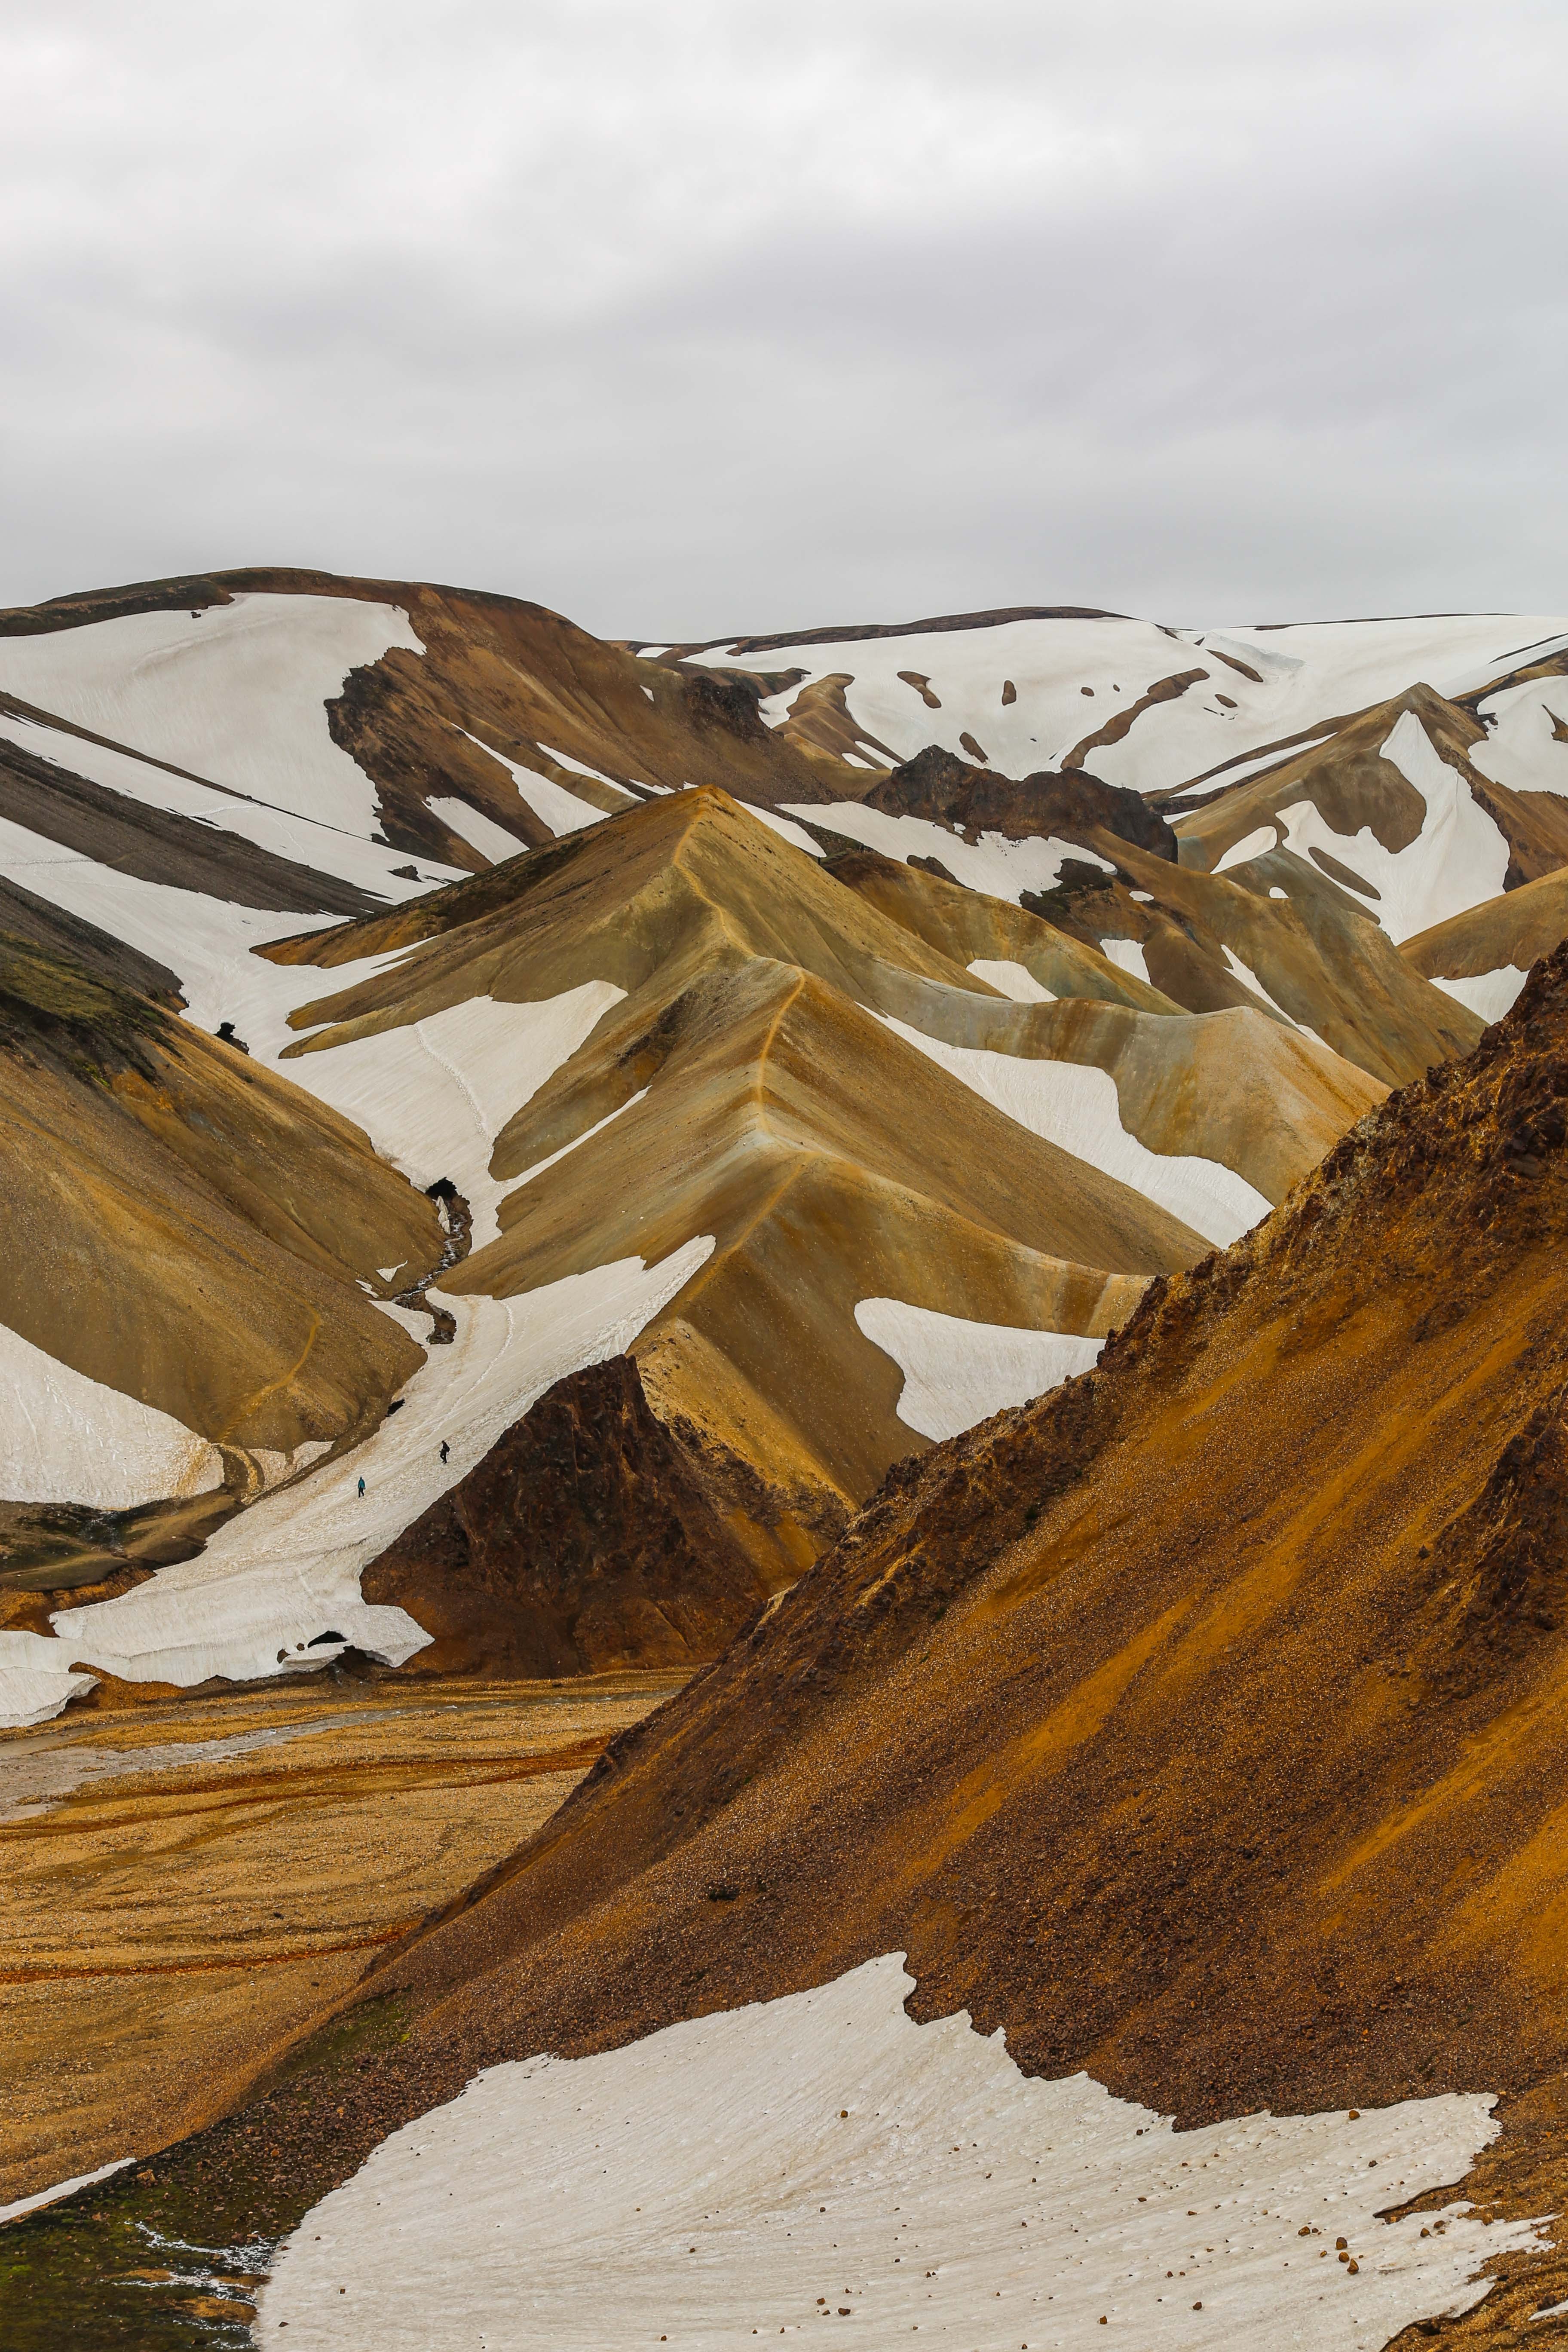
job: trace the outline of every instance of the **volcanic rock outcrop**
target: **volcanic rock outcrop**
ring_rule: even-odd
[[[752,1622],[767,1600],[767,1590],[752,1560],[721,1523],[683,1451],[649,1411],[635,1361],[624,1355],[570,1375],[549,1390],[471,1470],[416,1520],[361,1576],[364,1598],[405,1607],[434,1638],[416,1661],[420,1672],[442,1673],[479,1666],[488,1672],[537,1677],[697,1663],[714,1655]]]

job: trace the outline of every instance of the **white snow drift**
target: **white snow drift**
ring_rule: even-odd
[[[1178,2136],[1167,2118],[1113,2096],[1084,2074],[1048,2083],[1021,2076],[998,2034],[981,2038],[963,2012],[921,2027],[903,2011],[913,1984],[897,1953],[868,1963],[822,1989],[680,2024],[611,2053],[571,2063],[542,2055],[487,2070],[455,2100],[402,2128],[303,2220],[263,2293],[256,2335],[272,2352],[524,2352],[546,2344],[555,2352],[721,2352],[852,2323],[851,2341],[874,2352],[911,2344],[1000,2347],[1247,2352],[1285,2343],[1322,2352],[1367,2352],[1420,2317],[1467,2309],[1486,2294],[1483,2262],[1540,2242],[1531,2222],[1483,2224],[1462,2204],[1388,2224],[1378,2210],[1458,2179],[1496,2133],[1489,2096],[1454,2095],[1370,2112],[1276,2118],[1266,2112]],[[1342,2235],[1358,2266],[1353,2276],[1331,2250]]]
[[[1418,837],[1398,853],[1386,850],[1368,826],[1347,837],[1332,830],[1311,800],[1303,799],[1279,812],[1278,822],[1289,847],[1305,858],[1315,846],[1339,860],[1379,892],[1379,900],[1368,908],[1395,944],[1501,893],[1510,856],[1509,843],[1494,821],[1478,805],[1465,778],[1444,761],[1415,713],[1405,712],[1381,748],[1381,753],[1420,793],[1426,810]]]
[[[5,1324],[0,1324],[0,1494],[9,1500],[49,1504],[71,1502],[117,1511],[166,1497],[204,1493],[222,1484],[223,1464],[217,1448],[168,1414],[71,1369]]]
[[[1480,975],[1435,978],[1433,983],[1489,1024],[1501,1019],[1512,1006],[1524,985],[1529,972],[1510,963]]]
[[[392,647],[425,652],[404,610],[344,595],[242,594],[194,615],[187,611],[130,615],[44,634],[0,638],[0,689],[132,750],[364,837],[374,835],[380,816],[374,783],[332,740],[324,705],[340,695],[349,670],[375,662]]]
[[[1064,859],[1073,859],[1114,873],[1112,863],[1075,843],[1039,835],[1015,841],[997,832],[984,831],[974,845],[928,818],[890,814],[851,802],[828,804],[784,803],[785,811],[904,863],[915,856],[934,857],[955,880],[978,892],[1017,904],[1022,891],[1047,892],[1055,887]]]
[[[1095,1364],[1104,1340],[1052,1331],[988,1324],[923,1308],[889,1297],[870,1297],[857,1304],[854,1319],[864,1336],[898,1363],[906,1381],[895,1411],[905,1424],[938,1442],[952,1437],[1005,1407],[1024,1404]]]
[[[169,1568],[121,1598],[55,1615],[59,1664],[95,1664],[128,1681],[160,1680],[188,1686],[217,1675],[242,1681],[329,1662],[348,1643],[397,1665],[429,1638],[401,1608],[366,1604],[358,1589],[361,1570],[445,1490],[465,1475],[545,1389],[572,1371],[621,1351],[711,1255],[712,1237],[697,1236],[651,1268],[636,1256],[565,1278],[512,1299],[453,1296],[445,1299],[458,1326],[451,1344],[433,1348],[405,1391],[405,1408],[353,1451],[263,1500],[220,1528],[199,1557]],[[415,1331],[426,1329],[423,1317],[391,1308]]]
[[[1271,1205],[1262,1194],[1224,1164],[1195,1155],[1167,1155],[1152,1152],[1123,1127],[1114,1078],[1096,1066],[1047,1059],[1028,1059],[987,1049],[955,1046],[887,1016],[879,1016],[900,1036],[1016,1122],[1142,1193],[1210,1241],[1226,1246],[1268,1214]]]

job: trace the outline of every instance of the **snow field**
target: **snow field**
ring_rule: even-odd
[[[1127,2345],[1141,2352],[1247,2352],[1286,2343],[1313,2352],[1371,2352],[1416,2318],[1468,2308],[1486,2294],[1483,2261],[1541,2243],[1531,2222],[1480,2223],[1462,2204],[1390,2224],[1378,2210],[1458,2179],[1496,2133],[1489,2096],[1457,2095],[1351,2116],[1250,2116],[1185,2134],[1080,2074],[1050,2083],[1021,2076],[998,2033],[982,2039],[963,2011],[922,2027],[904,2012],[913,1981],[892,1953],[816,1990],[681,2023],[615,2052],[568,2063],[545,2054],[487,2069],[457,2099],[405,2126],[304,2218],[262,2292],[256,2339],[279,2352],[630,2352],[663,2341],[675,2352],[722,2352],[852,2319],[855,2343],[879,2352],[921,2341],[969,2352]],[[1344,2236],[1357,2272],[1333,2258]]]
[[[1162,679],[1194,667],[1209,674],[1178,698],[1144,710],[1121,741],[1092,750],[1084,765],[1106,781],[1147,792],[1185,784],[1218,763],[1397,693],[1418,678],[1439,679],[1472,668],[1479,684],[1506,666],[1512,649],[1563,631],[1562,617],[1463,616],[1175,631],[1131,618],[1034,620],[889,638],[746,652],[719,647],[694,657],[718,667],[801,667],[805,678],[761,705],[765,721],[779,725],[804,688],[830,675],[848,676],[846,701],[857,726],[906,760],[931,742],[968,759],[960,739],[966,730],[983,748],[992,769],[1016,777],[1058,766],[1064,753]],[[927,676],[942,707],[933,710],[899,672]],[[1226,655],[1259,674],[1256,682],[1229,666]],[[1003,681],[1016,685],[1016,701],[1002,705]]]
[[[496,1139],[508,1121],[582,1045],[605,1012],[624,997],[625,991],[607,982],[590,982],[552,999],[521,1003],[475,997],[419,1020],[279,1062],[280,1072],[362,1126],[379,1153],[421,1185],[449,1176],[473,1210],[472,1247],[478,1249],[500,1236],[498,1207],[508,1187],[489,1173]],[[309,993],[296,988],[296,998],[314,996],[340,975],[316,971]]]
[[[376,662],[392,647],[425,652],[404,610],[347,596],[245,594],[194,616],[187,611],[132,615],[37,635],[0,639],[0,689],[137,751],[298,814],[369,838],[380,820],[374,784],[332,740],[323,705],[340,695],[350,669]]]
[[[1023,889],[1043,892],[1054,887],[1064,859],[1074,859],[1115,872],[1110,862],[1073,843],[1051,837],[1037,836],[1015,841],[996,833],[984,831],[975,845],[929,819],[892,815],[850,802],[829,804],[785,804],[786,812],[904,862],[914,856],[937,857],[949,874],[970,888],[1017,904]]]
[[[1271,1211],[1265,1197],[1223,1164],[1194,1155],[1166,1155],[1152,1153],[1122,1126],[1114,1078],[1097,1066],[1011,1055],[989,1049],[952,1046],[888,1016],[879,1016],[893,1031],[1016,1122],[1140,1192],[1210,1241],[1225,1247]]]
[[[1528,971],[1510,964],[1478,976],[1436,977],[1431,983],[1470,1010],[1489,1024],[1500,1020],[1513,1005],[1528,976]]]
[[[857,1304],[854,1319],[863,1335],[898,1364],[906,1381],[895,1411],[904,1423],[936,1442],[953,1437],[1006,1406],[1025,1404],[1097,1362],[1104,1339],[968,1320],[887,1297],[870,1297]]]
[[[423,886],[394,872],[395,866],[408,863],[404,855],[347,829],[250,796],[184,779],[142,757],[89,742],[67,732],[0,712],[0,739],[125,798],[233,834],[262,849],[348,882],[396,904],[421,893]],[[461,878],[459,869],[434,865],[430,877],[442,881]],[[291,918],[296,927],[304,927],[308,917]]]
[[[1316,846],[1344,864],[1380,891],[1380,899],[1366,908],[1395,944],[1501,893],[1510,855],[1508,843],[1498,826],[1478,805],[1464,778],[1443,761],[1415,713],[1405,712],[1381,748],[1381,754],[1419,792],[1427,810],[1417,839],[1397,854],[1386,851],[1368,826],[1350,837],[1333,832],[1312,802],[1304,799],[1277,813],[1286,845],[1304,858]]]
[[[62,1667],[85,1660],[130,1681],[160,1680],[187,1687],[216,1675],[242,1681],[329,1663],[345,1642],[399,1665],[429,1638],[403,1609],[365,1603],[358,1589],[362,1570],[435,1500],[467,1474],[544,1390],[570,1372],[622,1351],[712,1254],[712,1237],[697,1236],[651,1268],[634,1256],[509,1299],[440,1294],[458,1326],[451,1344],[432,1349],[404,1392],[404,1409],[354,1450],[225,1523],[197,1558],[166,1569],[120,1599],[56,1613],[54,1651]],[[427,1327],[414,1311],[391,1309],[416,1335]]]
[[[520,796],[539,820],[557,837],[603,821],[606,814],[542,773],[515,761],[462,729],[458,730],[510,774]],[[554,752],[549,753],[558,763],[591,778],[597,772]],[[612,781],[599,776],[596,781],[606,783]]]
[[[1489,725],[1487,740],[1470,748],[1471,763],[1483,774],[1504,786],[1520,792],[1541,791],[1568,795],[1568,740],[1553,731],[1556,726],[1568,724],[1568,677],[1538,679],[1487,698],[1479,707],[1479,717]]]
[[[217,1448],[171,1416],[72,1369],[0,1323],[0,1493],[9,1501],[50,1504],[72,1502],[101,1509],[121,1510],[166,1497],[205,1493],[222,1485],[223,1462]]]
[[[1015,1002],[1028,1003],[1047,1003],[1058,1001],[1053,993],[1041,985],[1022,963],[1015,960],[975,959],[967,965],[966,970]]]

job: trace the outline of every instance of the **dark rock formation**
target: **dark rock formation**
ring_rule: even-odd
[[[363,1573],[365,1599],[402,1606],[436,1639],[413,1663],[416,1671],[487,1671],[540,1677],[700,1662],[713,1657],[756,1616],[768,1596],[758,1571],[714,1512],[684,1451],[651,1412],[633,1360],[623,1355],[571,1375],[548,1391],[470,1472],[427,1510]]]
[[[919,815],[973,836],[984,829],[1018,840],[1037,835],[1079,839],[1098,830],[1127,841],[1175,864],[1178,845],[1171,826],[1133,791],[1110,785],[1087,772],[1041,771],[1017,781],[970,764],[939,747],[931,745],[880,779],[866,796],[866,805],[893,815]]]

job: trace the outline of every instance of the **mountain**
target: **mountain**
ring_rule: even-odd
[[[1098,2328],[1107,2248],[1136,2225],[1140,2279],[1268,2341],[1314,2325],[1337,2215],[1361,2343],[1466,2308],[1500,2342],[1555,2273],[1527,2220],[1561,2206],[1555,1716],[1563,1361],[1557,1273],[1568,1046],[1566,626],[1486,615],[1193,630],[1057,608],[678,645],[602,641],[534,604],[430,584],[251,570],[141,584],[0,614],[0,1024],[9,1181],[0,1318],[0,1734],[25,1770],[110,1772],[244,1695],[243,1751],[310,1673],[333,1759],[258,1799],[279,1827],[226,1877],[205,1940],[160,1909],[166,1759],[129,1779],[58,1880],[121,1887],[155,1956],[95,1993],[112,1901],[58,2000],[30,1958],[0,1989],[27,2028],[0,2190],[23,2199],[137,2154],[110,2223],[77,2203],[7,2241],[39,2336],[143,2261],[142,2231],[235,2250],[289,2238],[258,2326],[344,2344],[439,2338],[385,2221],[464,2248],[465,2314],[493,2334],[518,2304],[513,2181],[542,2168],[603,2193],[598,2129],[616,2133],[616,2244],[595,2245],[599,2347],[707,2326],[700,2275],[736,2326],[844,2314],[977,2343],[1043,2294]],[[581,1729],[421,1807],[432,1849],[400,1910],[366,1692],[437,1771],[486,1690]],[[649,1707],[537,1833],[439,1818],[513,1774],[563,1791],[616,1727]],[[580,2324],[550,2198],[531,2200],[527,2260],[563,2342]],[[1189,2246],[1183,2170],[1208,2167],[1236,2207],[1223,2246]],[[284,1888],[304,1815],[355,1901]],[[1396,2220],[1473,2168],[1500,2219]],[[265,1941],[297,1895],[342,1940],[274,1954]],[[817,2269],[770,2251],[785,2175]],[[723,2164],[689,2179],[672,2099]],[[700,2252],[720,2198],[751,2200],[710,2266]],[[1115,2318],[1162,2342],[1173,2314],[1121,2303]],[[207,1902],[195,1844],[170,1880]]]
[[[892,1952],[908,1955],[911,2014],[998,2030],[1025,2076],[1092,2078],[1190,2128],[1259,2108],[1300,2116],[1490,2089],[1520,2120],[1485,2162],[1488,2211],[1536,2212],[1560,2195],[1561,2142],[1535,2126],[1561,2110],[1565,2054],[1556,1923],[1564,1899],[1556,1714],[1563,1669],[1564,1350],[1559,1266],[1568,1213],[1568,947],[1541,965],[1514,1011],[1469,1059],[1406,1087],[1338,1144],[1279,1211],[1226,1252],[1152,1286],[1094,1370],[897,1469],[818,1569],[679,1697],[624,1736],[544,1831],[366,1979],[365,1993],[400,2000],[407,2038],[347,2087],[338,2168],[478,2075],[534,2053],[605,2052],[681,2021],[789,2000]],[[1493,2342],[1562,2290],[1563,2256],[1509,2266],[1479,2333]],[[700,2137],[722,2095],[693,2088],[687,2124]]]
[[[769,803],[813,811],[835,788],[766,727],[742,683],[651,667],[534,608],[440,591],[285,574],[188,581],[6,615],[0,626],[0,843],[15,938],[138,1001],[121,1018],[166,1038],[207,1032],[209,1065],[307,1129],[324,1108],[350,1153],[377,1152],[397,1207],[373,1244],[324,1185],[303,1221],[351,1284],[300,1338],[206,1286],[193,1215],[190,1261],[171,1276],[144,1246],[124,1196],[151,1197],[124,1121],[94,1144],[112,1174],[72,1188],[73,1259],[109,1285],[96,1326],[37,1291],[12,1328],[49,1359],[17,1360],[18,1403],[68,1372],[88,1381],[79,1415],[142,1407],[177,1422],[178,1463],[94,1485],[71,1460],[13,1466],[4,1648],[14,1716],[36,1717],[85,1685],[180,1686],[363,1651],[395,1664],[443,1643],[400,1602],[365,1602],[360,1580],[558,1379],[631,1345],[645,1395],[736,1546],[738,1591],[779,1590],[828,1545],[897,1458],[1089,1362],[1145,1281],[1239,1234],[1378,1098],[1371,1078],[1243,991],[1197,1017],[1068,926],[861,850],[837,850]],[[1179,877],[1167,826],[1131,797],[1075,776],[1059,821]],[[261,1514],[247,1507],[282,1472],[216,1475],[198,1442],[288,1458],[290,1484]],[[1469,1016],[1392,961],[1442,1050]],[[255,1427],[243,1413],[235,1333],[257,1354]],[[165,1145],[215,1124],[196,1105],[159,1131]],[[300,1368],[335,1385],[333,1412],[299,1397]],[[194,1286],[219,1311],[194,1332],[177,1303]],[[657,1654],[692,1654],[668,1630],[650,1634]],[[736,790],[694,781],[705,760]]]

